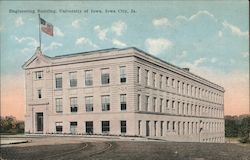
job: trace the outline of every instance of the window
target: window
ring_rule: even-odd
[[[146,110],[144,111],[148,111],[149,107],[149,96],[146,96]]]
[[[93,110],[93,97],[91,96],[87,96],[89,97],[85,97],[85,102],[86,112],[92,112]]]
[[[178,81],[177,84],[177,92],[180,93],[180,81]]]
[[[55,74],[55,77],[56,89],[61,89],[62,87],[62,74]]]
[[[160,79],[159,82],[160,80],[159,85],[161,86],[159,86],[162,90],[162,83],[163,77],[164,76],[160,75]]]
[[[172,109],[175,109],[175,101],[173,99],[172,104]]]
[[[138,135],[141,135],[141,120],[139,120],[138,123]]]
[[[56,129],[56,133],[62,133],[63,129],[63,127],[62,122],[57,122],[55,123]]]
[[[182,86],[182,94],[184,94],[184,89],[185,83],[183,81]]]
[[[85,123],[86,129],[86,133],[89,134],[93,134],[93,121],[86,121]]]
[[[154,87],[156,87],[156,73],[153,72],[152,76],[153,86]]]
[[[75,72],[71,72],[69,73],[70,83],[70,87],[77,87],[77,73]]]
[[[156,106],[156,97],[154,97],[152,101],[153,107],[153,112],[155,112]]]
[[[78,107],[77,106],[77,98],[76,97],[72,97],[71,96],[70,101],[71,112],[77,112]]]
[[[172,79],[171,84],[172,87],[175,88],[175,79]]]
[[[126,133],[126,121],[120,121],[121,134],[122,133]]]
[[[141,97],[139,93],[138,96],[137,101],[137,105],[139,112],[141,109]]]
[[[102,84],[109,84],[110,82],[110,80],[109,69],[101,69],[101,80]]]
[[[140,83],[141,76],[140,78],[141,72],[140,74],[141,70],[140,67],[137,67],[137,83]]]
[[[166,87],[169,86],[169,77],[166,77]]]
[[[101,97],[102,107],[102,111],[109,111],[110,109],[110,96],[103,96]]]
[[[76,134],[77,132],[77,122],[70,122],[70,133],[72,134]]]
[[[86,71],[85,72],[85,86],[92,86],[93,84],[93,77],[92,70],[88,70]]]
[[[167,121],[167,130],[170,130],[170,121]]]
[[[42,98],[42,93],[41,89],[38,89],[37,92],[39,100],[40,99]]]
[[[43,79],[43,71],[36,71],[35,73],[36,77],[36,81],[37,80]]]
[[[108,121],[102,121],[102,133],[108,133],[110,130],[110,122]]]
[[[169,110],[169,99],[167,99],[166,102],[166,110]]]
[[[148,85],[149,85],[149,70],[145,70],[146,74],[145,79],[145,84]]]
[[[62,113],[63,112],[62,103],[62,98],[56,98],[55,102],[56,100],[56,112],[58,113]]]
[[[163,136],[163,125],[164,121],[161,121],[160,126],[160,136]]]
[[[159,112],[162,112],[163,99],[161,97],[160,99],[160,104],[159,108],[160,106],[159,110],[160,108]]]
[[[125,66],[121,66],[120,69],[120,81],[121,83],[125,83],[126,81],[126,67]]]
[[[120,102],[121,110],[126,110],[126,94],[121,94],[120,97]]]

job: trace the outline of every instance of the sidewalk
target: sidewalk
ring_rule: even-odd
[[[1,138],[0,144],[3,145],[17,144],[24,143],[28,143],[28,140],[24,139],[5,139]]]

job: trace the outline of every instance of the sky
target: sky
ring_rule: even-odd
[[[225,115],[232,115],[249,114],[249,108],[249,9],[247,0],[231,1],[192,1],[187,1],[77,1],[0,1],[0,25],[1,71],[1,116],[12,115],[23,121],[25,113],[25,98],[24,71],[21,67],[34,53],[39,44],[39,28],[38,13],[45,20],[54,26],[54,36],[52,37],[41,32],[42,50],[45,55],[52,56],[95,50],[111,48],[115,48],[136,47],[177,66],[190,68],[191,72],[222,86],[225,88]]]

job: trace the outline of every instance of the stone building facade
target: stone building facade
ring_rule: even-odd
[[[35,54],[23,65],[25,71],[26,89],[26,101],[25,132],[30,133],[56,133],[61,134],[65,133],[78,134],[99,134],[140,136],[160,138],[172,141],[211,142],[224,142],[224,89],[218,85],[191,73],[187,68],[179,68],[136,48],[132,48],[119,49],[113,48],[109,49],[50,57],[44,55],[38,47]]]

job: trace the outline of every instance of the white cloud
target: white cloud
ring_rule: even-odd
[[[44,46],[44,51],[57,49],[58,48],[64,46],[60,43],[56,42],[52,42],[49,46],[45,47]]]
[[[164,26],[171,26],[171,24],[168,19],[164,17],[164,18],[155,19],[152,21],[153,25],[157,27]]]
[[[215,63],[219,60],[215,57],[214,57],[211,59],[211,63]]]
[[[72,22],[72,26],[77,29],[78,28],[80,28],[82,23],[88,19],[86,18],[82,18],[84,19],[77,19]]]
[[[222,23],[224,27],[230,29],[232,33],[233,34],[238,36],[249,37],[249,33],[247,30],[246,32],[240,31],[242,30],[238,27],[231,24],[226,21],[225,21]]]
[[[121,21],[116,21],[118,22],[114,22],[111,27],[111,29],[116,35],[120,36],[125,32],[127,28],[127,24],[125,22]]]
[[[87,38],[83,37],[81,37],[76,40],[75,45],[82,46],[86,46],[84,45],[90,46],[94,48],[98,48],[98,46],[92,42],[92,41]]]
[[[194,66],[198,66],[203,63],[205,62],[206,58],[200,58],[196,60],[195,60],[193,64]]]
[[[72,23],[72,26],[75,28],[80,28],[80,26],[81,20],[77,19],[78,20],[74,20]]]
[[[230,63],[233,64],[235,63],[235,60],[234,59],[230,59]]]
[[[107,38],[107,32],[110,30],[107,28],[103,28],[98,25],[94,27],[94,31],[97,32],[98,36],[99,39],[102,40],[106,40]]]
[[[243,52],[241,53],[244,58],[250,57],[249,56],[249,52],[247,51],[245,52]]]
[[[220,37],[224,36],[223,35],[222,31],[218,31],[218,36]]]
[[[116,39],[113,39],[112,41],[113,45],[117,46],[118,47],[124,47],[128,46],[124,43]]]
[[[20,26],[24,25],[24,21],[23,21],[22,17],[18,17],[15,22],[16,27],[20,27]]]
[[[187,56],[187,51],[185,50],[183,51],[181,51],[183,52],[179,54],[175,57],[179,58],[183,58]]]
[[[156,55],[170,48],[173,44],[170,40],[162,38],[152,39],[154,38],[148,38],[147,40],[146,38],[145,44],[149,52],[150,53]]]
[[[64,37],[64,33],[59,29],[61,28],[55,27],[54,28],[54,35],[61,37]]]
[[[205,15],[215,19],[214,15],[209,12],[205,10],[201,11],[199,11],[195,14],[190,17],[189,16],[189,20],[193,20],[198,17],[201,16]]]
[[[194,14],[189,17],[183,16],[181,15],[176,17],[176,19],[177,23],[181,21],[192,21],[202,16],[207,16],[215,20],[216,22],[217,20],[213,14],[205,10],[201,10],[203,11],[198,11],[198,12]]]
[[[32,37],[23,37],[19,38],[15,36],[16,37],[14,37],[17,42],[20,43],[24,43],[22,42],[26,41],[26,44],[30,46],[35,47],[39,46],[39,44],[37,40]]]

